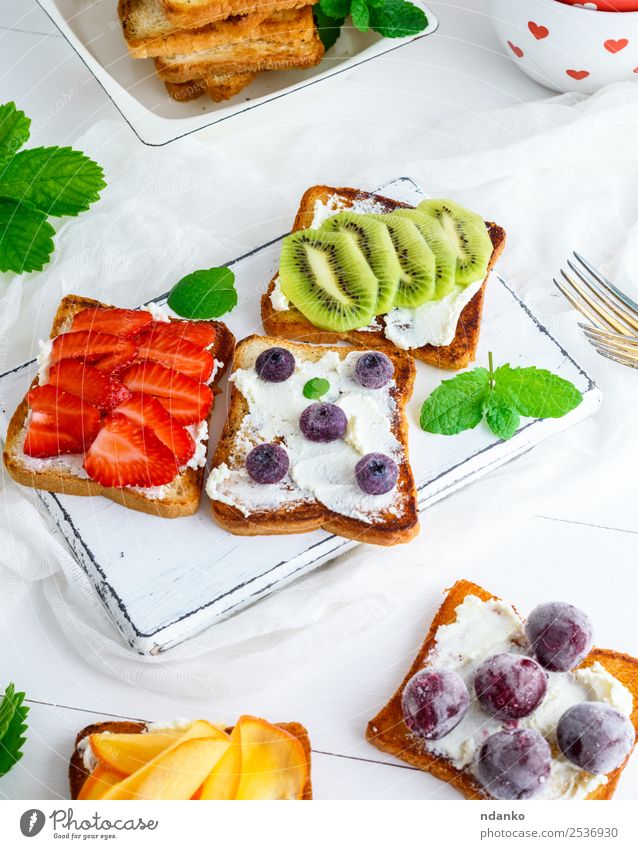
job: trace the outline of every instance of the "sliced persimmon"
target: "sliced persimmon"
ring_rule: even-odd
[[[98,765],[89,776],[84,783],[78,795],[78,800],[97,800],[102,799],[104,794],[110,790],[118,783],[122,780],[122,774],[105,766]]]
[[[301,799],[308,774],[307,758],[302,745],[296,737],[283,729],[262,719],[250,716],[241,716],[236,726],[240,738],[242,762],[240,779],[235,798],[244,800],[253,799],[272,800],[281,799]]]
[[[236,798],[241,776],[242,764],[241,732],[240,725],[236,724],[230,736],[230,746],[204,783],[196,797],[202,800],[231,800]]]
[[[90,734],[90,745],[94,755],[101,765],[120,773],[120,777],[130,775],[182,738],[187,729],[135,734]]]

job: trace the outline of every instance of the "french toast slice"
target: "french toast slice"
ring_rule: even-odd
[[[410,678],[426,664],[428,656],[435,646],[437,628],[456,621],[456,609],[468,595],[475,595],[482,601],[497,600],[496,596],[479,586],[467,580],[459,580],[448,591],[431,624],[428,634],[408,672],[392,698],[367,725],[366,739],[378,749],[402,760],[452,785],[468,799],[492,799],[468,771],[459,770],[448,760],[425,750],[404,723],[401,702],[403,690]],[[631,721],[638,734],[638,659],[612,650],[593,648],[580,666],[587,667],[597,662],[622,683],[632,694],[634,701]],[[626,762],[607,776],[608,781],[587,796],[587,800],[608,800],[612,798]]]
[[[394,365],[394,388],[390,391],[395,410],[391,430],[401,447],[402,461],[399,466],[395,512],[387,508],[368,522],[332,511],[315,499],[292,500],[273,509],[254,510],[247,515],[236,506],[211,498],[213,518],[233,535],[264,535],[302,533],[322,528],[331,533],[363,542],[381,545],[392,545],[408,542],[419,532],[417,494],[408,455],[408,431],[405,407],[412,393],[415,373],[414,361],[406,352],[387,352]],[[232,471],[243,468],[246,449],[241,432],[242,422],[249,412],[249,404],[231,379],[232,386],[227,419],[212,462],[213,471],[225,463]],[[252,336],[240,342],[236,348],[233,371],[252,368],[259,354],[272,346],[285,347],[298,359],[316,362],[333,350],[341,360],[356,349],[351,347],[317,346],[289,342],[269,337]],[[287,392],[285,384],[279,384],[283,393]]]
[[[118,734],[134,734],[147,732],[148,723],[132,721],[109,721],[89,725],[82,729],[77,735],[69,766],[69,782],[71,799],[76,800],[85,782],[90,774],[84,765],[82,754],[79,748],[81,741],[91,734],[109,733]],[[274,724],[296,737],[303,748],[308,763],[308,776],[303,791],[302,800],[312,800],[311,757],[311,747],[307,731],[302,724],[295,722],[275,723]],[[232,731],[232,726],[226,729],[227,734]]]
[[[276,310],[271,299],[277,275],[274,276],[261,300],[261,313],[264,330],[271,335],[293,340],[320,343],[333,343],[344,341],[358,346],[396,349],[383,333],[383,329],[368,331],[355,330],[343,334],[320,329],[314,326],[294,307],[284,310]],[[476,358],[485,292],[485,283],[461,312],[455,337],[450,345],[444,346],[425,345],[419,348],[410,349],[409,353],[417,359],[442,369],[458,370],[466,367]],[[335,188],[322,185],[309,188],[303,196],[292,228],[293,232],[311,227],[315,214],[316,204],[334,208],[334,214],[346,208],[361,212],[388,213],[408,205],[380,195],[345,187]],[[505,246],[505,230],[493,223],[486,223],[493,246],[493,251],[488,268],[488,276]]]
[[[237,95],[254,80],[257,74],[253,73],[244,73],[242,74],[220,74],[213,78],[187,81],[183,83],[176,83],[164,82],[168,93],[173,99],[182,102],[191,101],[205,94],[209,95],[214,102],[221,102]]]
[[[216,0],[161,0],[164,12],[171,24],[178,27],[194,27],[236,16],[251,14],[256,12],[269,14],[285,9],[295,9],[314,4],[318,0],[260,0]]]
[[[311,6],[302,9],[284,12],[263,21],[251,31],[243,33],[240,40],[220,42],[206,50],[169,56],[160,56],[155,59],[155,65],[158,76],[165,82],[181,83],[189,80],[213,77],[218,74],[258,72],[263,70],[309,67],[319,63],[325,50],[316,30]]]
[[[197,511],[200,502],[204,475],[204,467],[183,469],[173,481],[164,487],[161,499],[151,490],[147,492],[131,488],[104,487],[100,483],[78,475],[64,466],[64,458],[47,458],[52,462],[30,464],[23,450],[25,431],[24,425],[28,412],[27,394],[12,416],[8,427],[3,457],[5,466],[12,478],[19,484],[38,489],[70,495],[87,496],[103,496],[126,507],[163,518],[176,518],[191,515]],[[76,313],[88,308],[106,308],[110,306],[89,298],[75,295],[66,295],[61,301],[53,321],[50,338],[54,338],[67,329]],[[231,363],[235,342],[233,335],[222,322],[211,322],[216,331],[216,339],[212,352],[215,358],[224,365],[219,368],[215,378],[216,383]],[[39,385],[37,375],[29,388]]]

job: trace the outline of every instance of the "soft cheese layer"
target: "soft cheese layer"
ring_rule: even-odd
[[[511,606],[501,601],[483,601],[470,594],[456,609],[456,621],[437,630],[435,647],[428,656],[426,666],[449,669],[457,672],[464,680],[472,698],[468,713],[451,733],[438,741],[421,741],[427,750],[448,759],[459,769],[467,768],[475,774],[478,751],[486,738],[505,727],[504,723],[489,715],[474,698],[473,681],[476,668],[491,655],[504,652],[527,654],[529,649],[522,622]],[[545,799],[582,799],[608,781],[606,777],[589,774],[573,765],[558,752],[556,741],[556,727],[559,719],[568,708],[583,701],[603,701],[628,716],[632,712],[633,700],[631,693],[600,664],[595,662],[590,668],[577,669],[570,673],[548,673],[547,693],[541,705],[529,716],[517,721],[517,727],[534,729],[546,738],[554,754],[550,776],[541,795]]]
[[[363,352],[351,352],[342,360],[335,351],[329,351],[317,362],[297,360],[295,372],[284,384],[268,383],[260,379],[253,368],[236,370],[231,379],[246,400],[249,410],[239,429],[230,461],[212,470],[205,489],[212,499],[234,506],[247,516],[261,511],[272,511],[286,505],[317,500],[330,510],[351,518],[367,521],[386,511],[398,513],[400,496],[396,489],[384,495],[374,496],[364,494],[355,482],[354,469],[359,459],[367,453],[380,452],[393,457],[399,465],[404,461],[402,447],[391,430],[396,417],[396,403],[391,394],[395,381],[378,390],[365,389],[353,379],[354,366]],[[345,437],[328,444],[314,443],[304,437],[299,427],[299,418],[306,407],[315,402],[304,397],[302,388],[314,376],[329,380],[330,389],[320,400],[341,405],[349,421]],[[281,440],[290,457],[290,472],[278,484],[258,485],[250,479],[245,468],[245,457],[256,444]]]

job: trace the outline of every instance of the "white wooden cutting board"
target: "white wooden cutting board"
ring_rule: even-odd
[[[184,519],[164,520],[126,509],[103,498],[74,497],[40,492],[40,496],[128,644],[137,652],[155,654],[164,651],[358,544],[321,531],[301,535],[237,538],[218,527],[211,517],[208,499],[204,496],[198,514]],[[410,455],[418,490],[421,510],[593,413],[599,405],[602,397],[590,378],[537,320],[508,284],[493,275],[487,289],[478,362],[485,365],[488,350],[493,350],[497,362],[544,367],[575,383],[584,395],[582,404],[562,419],[524,422],[511,440],[500,443],[484,425],[453,438],[423,433],[417,424],[422,400],[449,374],[418,362],[414,395],[407,408],[410,426]],[[240,303],[226,321],[238,339],[261,330],[259,300],[278,263],[281,237],[229,263],[236,276]],[[37,368],[33,361],[0,376],[0,400],[7,420],[20,400]],[[424,196],[415,184],[406,177],[383,186],[382,193],[414,205]],[[226,393],[218,399],[213,418],[211,448],[219,435],[226,412]]]

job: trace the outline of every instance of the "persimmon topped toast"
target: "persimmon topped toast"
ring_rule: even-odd
[[[345,340],[357,346],[407,349],[416,358],[444,369],[463,369],[476,357],[486,282],[505,245],[505,230],[449,200],[425,200],[416,209],[380,195],[343,187],[313,186],[303,195],[291,235],[284,240],[279,270],[261,300],[262,323],[268,334],[288,339],[318,343],[333,343]]]
[[[49,341],[41,347],[39,372],[9,423],[4,454],[5,466],[12,477],[21,485],[72,495],[102,495],[125,506],[168,519],[191,514],[197,510],[201,494],[208,439],[208,423],[213,405],[215,384],[233,357],[234,337],[222,322],[173,320],[156,307],[138,310],[117,309],[80,296],[68,295],[58,306]]]
[[[369,543],[392,545],[409,541],[418,531],[417,495],[408,456],[406,404],[412,393],[415,363],[406,352],[382,352],[341,347],[297,344],[268,337],[252,336],[238,343],[230,382],[232,387],[227,420],[214,456],[206,490],[212,502],[213,517],[225,529],[239,535],[302,533],[320,528],[336,534]]]
[[[69,775],[71,798],[81,800],[308,800],[312,798],[310,742],[305,728],[297,722],[273,724],[256,717],[243,715],[232,728],[224,728],[204,720],[166,725],[138,722],[105,722],[87,726],[78,734],[70,762]]]
[[[473,583],[461,579],[448,592],[409,671],[391,699],[368,724],[366,737],[374,746],[449,783],[468,799],[611,799],[633,748],[638,728],[638,659],[611,650],[592,648],[592,626],[586,614],[571,605],[556,601],[539,605],[524,622],[514,608]]]

